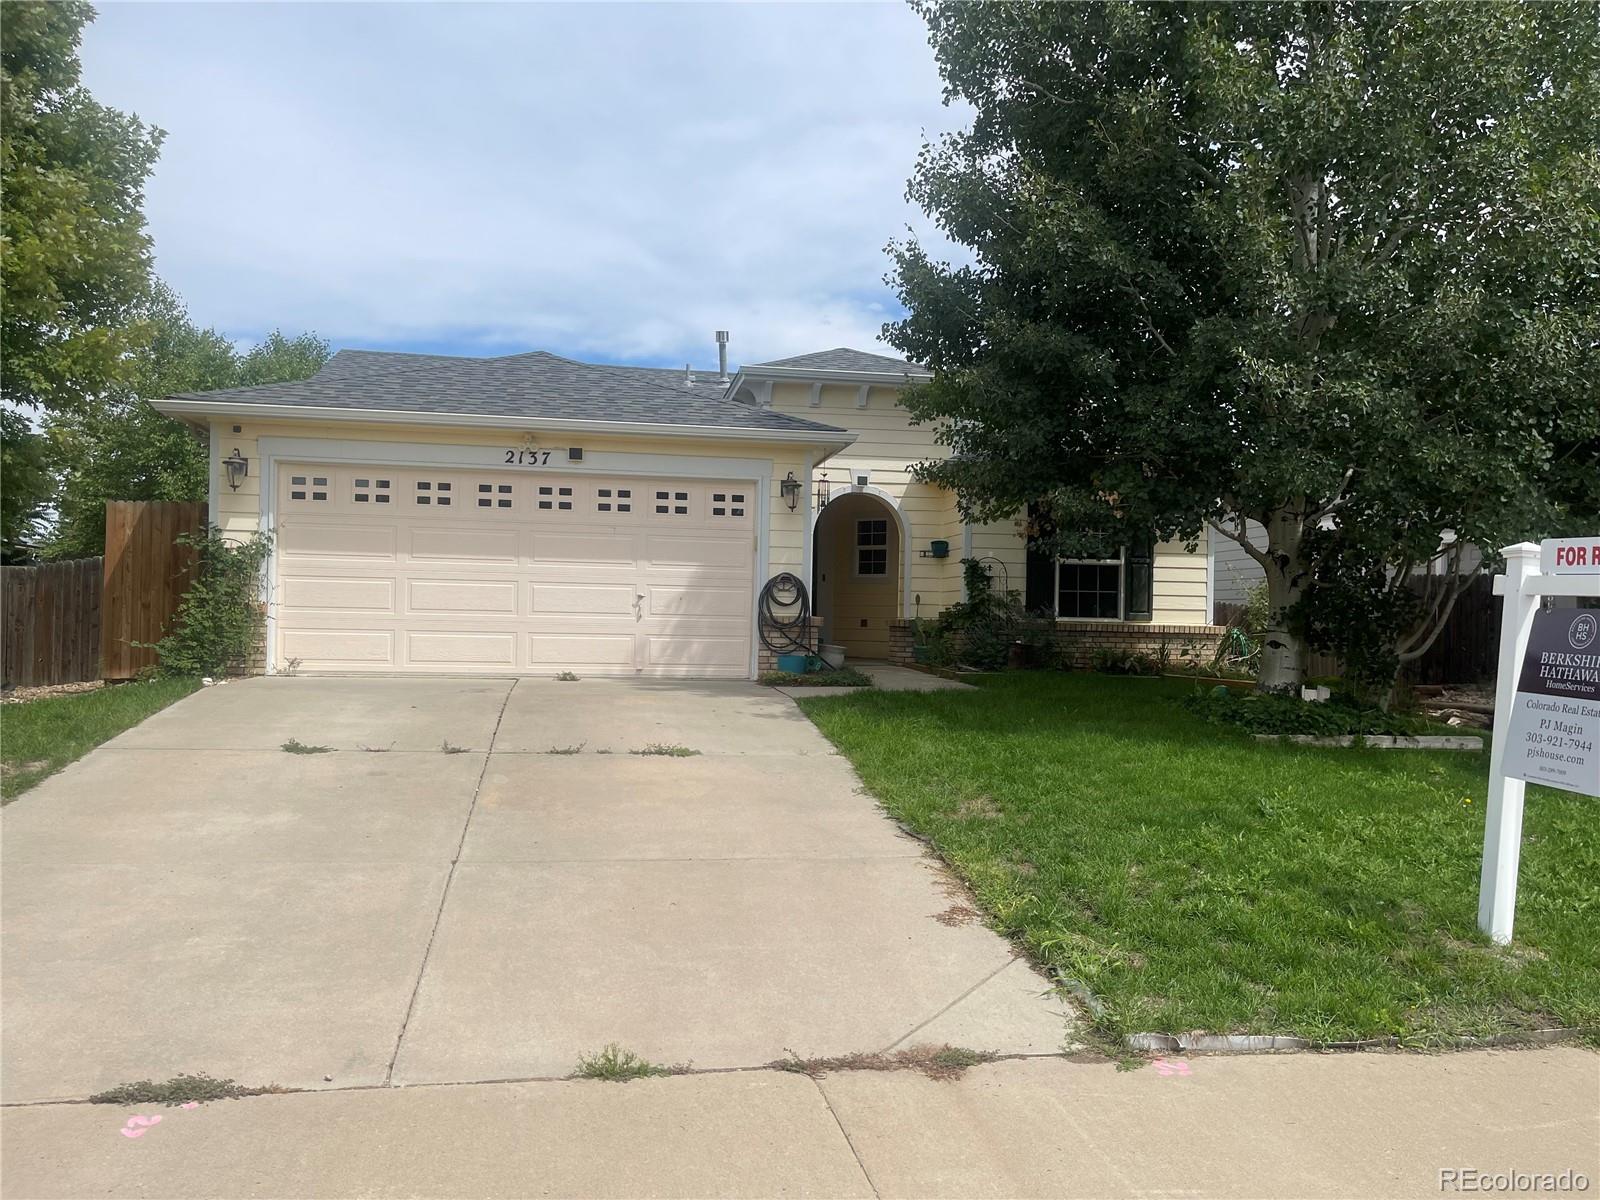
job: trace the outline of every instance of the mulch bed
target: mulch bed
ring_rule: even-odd
[[[0,694],[0,703],[6,704],[27,702],[50,697],[83,693],[100,689],[104,685],[102,680],[89,681],[49,685],[6,687]]]

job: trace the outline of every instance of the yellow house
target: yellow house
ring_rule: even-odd
[[[911,464],[942,454],[930,428],[913,424],[898,397],[925,369],[887,356],[840,349],[712,373],[580,363],[541,352],[485,359],[341,350],[309,381],[171,396],[155,407],[206,430],[211,451],[211,519],[227,534],[271,533],[264,669],[339,672],[557,673],[748,678],[771,663],[776,640],[760,614],[777,610],[767,583],[784,574],[801,580],[825,642],[855,660],[908,658],[910,618],[930,618],[961,598],[962,558],[982,559],[993,586],[1018,591],[1055,617],[1063,639],[1083,648],[1211,638],[1208,556],[1171,545],[1105,562],[1056,564],[1028,554],[1020,522],[967,526],[949,493],[911,479]]]

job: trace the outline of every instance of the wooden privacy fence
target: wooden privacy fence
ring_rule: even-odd
[[[90,681],[100,678],[101,614],[103,559],[95,557],[31,566],[7,566],[0,569],[0,681],[7,685],[32,686]]]
[[[1458,599],[1437,639],[1421,657],[1407,664],[1402,673],[1403,678],[1415,684],[1474,684],[1492,679],[1496,671],[1501,600],[1492,594],[1492,576],[1482,575],[1472,581]],[[1307,656],[1307,677],[1336,676],[1343,674],[1343,663],[1337,655],[1314,651]],[[1243,621],[1245,605],[1218,601],[1214,607],[1214,623],[1226,625]]]
[[[206,504],[199,502],[116,501],[107,503],[103,609],[101,620],[102,676],[108,680],[129,680],[158,662],[155,651],[133,643],[155,643],[166,631],[189,584],[197,551],[177,541],[180,536],[200,533],[206,525]]]

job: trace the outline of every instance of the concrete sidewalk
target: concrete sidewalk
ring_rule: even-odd
[[[995,1062],[948,1083],[904,1073],[844,1072],[817,1079],[774,1071],[704,1074],[627,1083],[563,1082],[383,1088],[259,1097],[183,1109],[63,1105],[13,1106],[0,1115],[5,1162],[0,1188],[9,1200],[93,1196],[244,1197],[786,1196],[973,1197],[1370,1197],[1450,1195],[1440,1171],[1579,1173],[1600,1190],[1600,1057],[1585,1049],[1564,1048],[1431,1056],[1387,1054],[1196,1058],[1120,1072],[1114,1064],[1042,1058]],[[121,1132],[133,1114],[162,1117],[136,1139]]]

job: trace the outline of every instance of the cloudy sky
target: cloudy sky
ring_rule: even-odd
[[[164,128],[168,136],[146,199],[159,272],[186,300],[193,318],[239,340],[311,328],[338,345],[488,354],[542,348],[587,359],[668,364],[714,362],[713,329],[730,328],[735,363],[845,344],[871,350],[895,302],[883,282],[886,240],[927,224],[903,199],[921,139],[961,124],[963,113],[946,107],[921,21],[902,4],[502,4],[102,4],[82,46],[85,82],[98,98]]]

